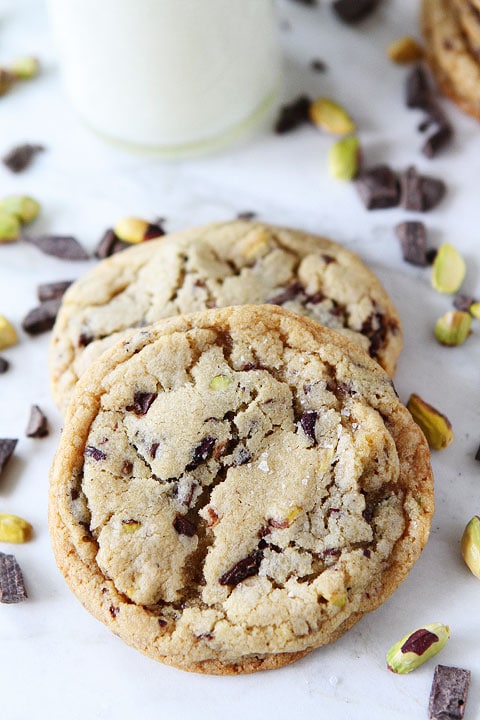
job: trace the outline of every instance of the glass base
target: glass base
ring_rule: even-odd
[[[212,154],[224,148],[270,127],[278,104],[279,87],[271,92],[249,116],[232,127],[213,137],[192,142],[170,145],[151,145],[126,141],[98,130],[86,119],[79,110],[79,114],[85,124],[98,136],[122,149],[138,154],[152,156],[167,160],[174,160],[195,157],[208,154]]]

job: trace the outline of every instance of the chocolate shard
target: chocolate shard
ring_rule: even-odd
[[[307,95],[302,95],[290,103],[283,105],[280,109],[278,117],[275,126],[275,132],[278,134],[283,134],[291,131],[302,125],[310,122],[310,117],[309,112],[311,101]]]
[[[479,446],[475,455],[475,459],[476,461],[480,461],[480,446]],[[1,469],[1,465],[0,467]]]
[[[388,208],[397,206],[399,202],[399,187],[396,176],[392,169],[386,165],[378,165],[361,171],[354,180],[358,192],[365,206],[369,210]]]
[[[16,446],[18,442],[18,439],[7,439],[9,438],[1,439],[0,437],[0,476],[9,460],[13,454]]]
[[[379,0],[335,0],[332,4],[332,8],[338,17],[345,23],[352,24],[362,20],[374,11],[379,3]]]
[[[214,447],[216,440],[213,436],[206,436],[196,448],[194,449],[191,463],[185,467],[188,472],[198,467],[201,463],[205,462],[212,456]]]
[[[239,561],[219,578],[219,583],[222,585],[235,586],[247,578],[258,574],[263,555],[262,551],[257,551]]]
[[[138,415],[145,415],[156,398],[158,393],[140,392],[136,392],[134,395],[134,400],[133,405],[129,405],[126,409],[134,412]]]
[[[435,669],[429,701],[429,720],[461,720],[464,716],[471,675],[471,671],[460,668],[441,665],[437,665]]]
[[[25,235],[21,237],[26,241],[35,246],[44,253],[48,255],[54,256],[60,259],[75,260],[84,260],[89,259],[89,255],[76,239],[72,236],[49,235],[35,236]]]
[[[410,166],[401,176],[400,180],[401,196],[400,205],[406,209],[419,212],[427,211],[433,208],[440,202],[444,195],[446,190],[446,186],[442,180],[428,176],[423,176],[419,174],[414,166]]]
[[[113,230],[110,228],[105,231],[98,244],[94,252],[94,256],[99,259],[103,259],[132,246],[127,243],[118,239]]]
[[[257,217],[257,213],[254,211],[241,211],[239,212],[238,212],[236,217],[239,219],[244,220],[252,220]]]
[[[306,436],[316,445],[315,425],[319,414],[315,411],[306,411],[302,416],[300,420],[300,424]]]
[[[14,556],[0,552],[0,602],[8,604],[18,603],[27,599],[27,595],[24,583],[22,572]]]
[[[432,158],[450,142],[453,136],[453,131],[450,125],[446,124],[442,125],[428,137],[422,148],[422,152],[427,158]]]
[[[424,267],[428,265],[426,254],[426,227],[422,222],[414,221],[407,221],[399,224],[395,227],[396,234],[400,241],[403,259],[409,263],[417,266]]]
[[[47,418],[38,405],[32,405],[29,421],[26,430],[26,436],[32,438],[41,438],[47,436],[49,433]]]
[[[37,296],[40,302],[45,302],[49,300],[55,300],[63,297],[64,294],[73,281],[71,280],[67,280],[65,281],[58,281],[50,283],[46,283],[38,285],[37,290]]]
[[[26,143],[13,147],[2,159],[3,164],[13,172],[18,173],[26,169],[30,165],[37,154],[45,150],[43,145]]]
[[[326,72],[328,68],[326,63],[322,60],[319,58],[315,58],[311,60],[310,65],[311,70],[315,72],[321,73]]]
[[[53,326],[61,304],[61,299],[57,299],[53,300],[48,300],[30,311],[25,317],[22,322],[22,327],[29,335],[37,335],[50,330]]]
[[[407,107],[429,110],[432,102],[432,91],[428,75],[424,68],[420,65],[415,65],[407,76],[406,85],[406,94],[405,99]]]
[[[304,292],[304,288],[300,281],[296,281],[288,285],[278,294],[266,302],[277,305],[281,305],[296,298],[300,294]]]
[[[191,522],[181,515],[177,514],[173,522],[173,526],[177,533],[185,535],[188,537],[193,537],[197,532],[196,526]]]
[[[104,460],[108,456],[104,452],[97,448],[93,446],[86,446],[84,454],[87,457],[92,457],[96,461]]]
[[[9,368],[10,365],[8,361],[4,358],[0,356],[0,374],[2,374],[6,372]]]

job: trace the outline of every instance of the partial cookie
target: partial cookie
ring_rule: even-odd
[[[427,59],[433,71],[442,92],[451,98],[464,111],[480,119],[480,62],[479,49],[475,40],[478,30],[476,16],[478,8],[474,2],[457,3],[452,0],[423,0],[422,11],[422,26],[426,44]]]
[[[433,509],[433,488],[428,449],[423,434],[398,399],[389,376],[356,344],[313,321],[274,306],[254,305],[212,310],[171,318],[134,333],[103,354],[81,377],[70,405],[51,473],[49,523],[56,560],[70,587],[87,609],[123,640],[153,658],[187,670],[219,674],[248,672],[282,666],[333,640],[390,596],[417,560],[427,540]]]
[[[402,345],[402,334],[398,315],[385,291],[375,276],[356,255],[332,241],[305,233],[244,221],[236,221],[187,230],[145,243],[106,259],[68,289],[54,327],[50,358],[53,397],[57,405],[64,411],[77,381],[85,369],[127,329],[147,325],[162,318],[209,308],[254,303],[278,304],[347,334],[358,342],[393,376]]]

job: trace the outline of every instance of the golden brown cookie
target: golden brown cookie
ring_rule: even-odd
[[[479,29],[478,18],[480,14],[476,4],[464,1],[458,4],[455,0],[423,0],[421,22],[426,44],[426,56],[442,92],[453,100],[464,111],[480,119],[480,63],[479,48],[476,41]]]
[[[56,403],[64,412],[76,382],[87,366],[129,328],[147,325],[164,317],[210,308],[252,303],[273,303],[310,317],[323,324],[343,332],[358,342],[393,376],[402,345],[400,319],[387,294],[376,277],[355,254],[330,240],[298,231],[239,220],[191,229],[136,246],[101,262],[67,291],[54,328],[50,356],[52,391]]]
[[[388,374],[356,344],[311,320],[271,305],[255,305],[210,310],[171,318],[135,332],[106,352],[83,374],[74,392],[51,473],[49,520],[55,557],[69,585],[86,608],[126,642],[153,658],[187,670],[219,674],[248,672],[282,666],[337,638],[368,612],[379,606],[405,578],[427,541],[433,508],[433,485],[426,439],[396,394]]]

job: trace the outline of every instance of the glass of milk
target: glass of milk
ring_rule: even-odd
[[[49,11],[67,93],[74,107],[89,126],[107,138],[173,156],[191,155],[217,148],[261,123],[271,111],[278,95],[280,82],[280,60],[273,0],[49,0]]]

